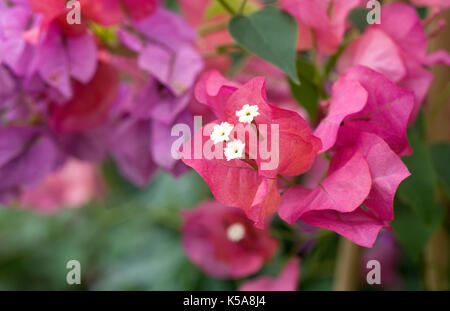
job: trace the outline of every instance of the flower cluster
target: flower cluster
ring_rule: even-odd
[[[182,159],[187,165],[193,168],[203,177],[210,187],[216,199],[222,204],[242,209],[257,226],[263,228],[267,216],[275,212],[280,201],[278,186],[278,177],[295,176],[307,171],[313,163],[316,155],[322,146],[320,140],[313,135],[306,121],[294,111],[283,109],[269,103],[266,98],[264,77],[254,78],[243,85],[228,81],[218,71],[211,71],[202,75],[195,90],[197,100],[211,107],[218,119],[206,125],[188,142],[183,146]],[[204,149],[212,143],[211,152],[216,157],[195,156],[195,141],[203,142]],[[275,132],[269,131],[267,127],[276,128]],[[226,160],[222,156],[222,151],[225,152]],[[222,147],[226,141],[226,148]]]
[[[186,170],[181,163],[174,160],[170,152],[172,139],[170,132],[172,124],[190,119],[189,106],[196,77],[203,68],[203,60],[194,47],[195,32],[180,16],[164,8],[156,0],[81,1],[81,23],[71,25],[65,20],[69,10],[63,0],[21,1],[1,1],[0,2],[0,159],[1,176],[7,176],[0,186],[0,199],[4,203],[16,198],[25,189],[33,187],[70,158],[96,163],[110,156],[115,160],[123,175],[138,186],[146,185],[157,168],[161,167],[177,175]]]

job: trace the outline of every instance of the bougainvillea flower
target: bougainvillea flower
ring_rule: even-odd
[[[414,7],[401,3],[395,3],[381,7],[381,24],[375,24],[367,28],[363,35],[350,43],[338,61],[337,70],[341,72],[350,67],[357,64],[364,65],[381,73],[400,86],[413,91],[415,96],[415,104],[408,123],[413,122],[429,88],[433,77],[424,67],[437,63],[450,64],[450,55],[445,51],[437,51],[427,56],[427,37],[421,21]],[[401,24],[397,21],[401,19]]]
[[[151,122],[150,151],[154,162],[160,167],[171,173],[175,177],[179,176],[187,171],[188,167],[181,161],[174,158],[172,154],[172,146],[174,142],[178,138],[171,133],[173,124],[183,124],[193,129],[193,122],[191,113],[187,110],[179,114],[171,123],[167,123],[153,119]]]
[[[450,7],[450,0],[411,0],[412,3],[418,6],[429,6],[442,8],[446,8]]]
[[[94,128],[100,125],[107,117],[110,108],[116,99],[118,91],[119,83],[118,73],[115,68],[108,64],[103,63],[99,63],[97,70],[93,78],[88,84],[84,84],[77,82],[74,83],[74,97],[68,102],[63,104],[55,103],[51,106],[51,123],[54,129],[58,132],[71,132],[82,131]]]
[[[246,61],[245,65],[236,77],[236,81],[244,83],[254,77],[264,75],[266,78],[266,88],[267,96],[281,108],[295,111],[301,115],[307,121],[308,116],[306,111],[292,96],[289,84],[283,72],[275,66],[257,57],[251,57]]]
[[[86,31],[89,20],[104,26],[110,26],[118,24],[124,20],[126,13],[132,19],[138,20],[146,17],[152,14],[156,8],[157,4],[157,0],[78,0],[81,10],[81,24],[68,24],[66,19],[72,7],[66,7],[66,1],[60,0],[28,0],[34,12],[42,14],[44,16],[42,28],[45,29],[51,22],[56,22],[65,35],[82,35]]]
[[[326,178],[316,188],[310,189],[299,186],[288,189],[284,194],[279,210],[279,216],[289,223],[293,223],[299,219],[311,225],[329,229],[338,233],[357,244],[367,247],[371,247],[375,241],[379,230],[387,225],[393,218],[393,201],[396,190],[401,181],[409,176],[409,171],[400,159],[381,138],[374,134],[356,130],[345,126],[340,132],[336,148],[336,152],[332,157]]]
[[[73,158],[66,162],[62,168],[50,174],[41,182],[35,187],[26,190],[20,198],[20,202],[23,207],[33,209],[43,213],[50,213],[55,212],[64,207],[79,207],[87,203],[92,199],[101,194],[102,188],[95,166],[91,163],[78,161]]]
[[[129,118],[119,122],[114,128],[109,144],[109,151],[115,160],[122,174],[136,185],[142,187],[146,185],[157,168],[150,154],[150,122],[143,120],[138,120]]]
[[[59,164],[61,159],[61,155],[54,141],[42,128],[36,127],[23,127],[15,126],[3,127],[0,127],[0,176],[2,176],[0,183],[0,197],[7,200],[10,195],[15,195],[21,192],[24,187],[30,187],[34,186],[42,180],[45,176],[56,168]]]
[[[266,261],[271,259],[278,247],[277,241],[269,235],[269,231],[255,229],[243,212],[237,209],[224,206],[214,201],[209,201],[201,204],[193,210],[185,210],[182,214],[185,221],[182,230],[182,239],[183,247],[190,259],[207,274],[222,278],[237,278],[249,275],[258,271]]]
[[[32,13],[28,5],[15,5],[11,7],[0,8],[0,50],[3,50],[1,57],[1,61],[11,69],[16,74],[22,76],[26,74],[33,54],[33,48],[25,39],[22,35],[31,28],[33,24],[37,22]]]
[[[334,53],[337,49],[343,38],[346,28],[346,24],[347,16],[351,10],[359,5],[360,1],[358,0],[281,0],[281,8],[293,15],[297,21],[299,28],[298,50],[305,50],[315,47],[322,54],[328,55]]]
[[[278,277],[274,278],[270,277],[259,277],[249,281],[247,281],[240,286],[239,290],[242,291],[296,291],[298,286],[300,275],[300,271],[299,266],[300,262],[299,258],[295,257],[288,261],[286,265]]]
[[[81,36],[64,38],[55,24],[52,24],[42,36],[41,41],[36,48],[36,55],[32,62],[31,67],[38,72],[47,83],[62,93],[68,99],[72,98],[73,92],[71,81],[71,77],[82,83],[86,83],[90,81],[96,72],[97,66],[97,47],[94,39],[91,35],[87,34]]]
[[[183,162],[197,171],[208,184],[216,199],[222,204],[243,209],[249,218],[254,221],[256,226],[263,227],[266,217],[275,211],[280,199],[277,183],[277,175],[295,176],[306,172],[311,166],[318,151],[321,147],[321,141],[313,136],[306,121],[295,112],[283,109],[268,103],[265,91],[264,78],[258,77],[251,80],[242,86],[228,81],[216,71],[204,73],[196,87],[196,96],[197,100],[211,107],[219,119],[205,126],[187,143],[183,146],[182,157]],[[263,125],[269,128],[263,133],[250,129],[247,137],[245,125],[239,122],[239,117],[236,113],[245,107],[253,107],[256,112],[251,120],[247,120],[261,130]],[[230,140],[214,144],[210,137],[215,126],[225,122],[235,127],[230,135]],[[201,142],[202,146],[210,146],[215,156],[204,156],[202,149],[199,153],[195,141]],[[223,153],[231,143],[235,147],[236,157],[224,157]],[[233,142],[238,136],[245,147],[245,158],[241,159],[240,144]],[[266,153],[261,150],[262,140],[266,145]],[[271,131],[274,127],[277,132],[274,137]]]
[[[375,133],[387,142],[393,151],[401,155],[410,153],[410,149],[406,134],[406,130],[412,109],[414,105],[414,97],[412,92],[399,87],[381,74],[362,66],[354,66],[344,73],[333,86],[332,96],[329,102],[329,111],[327,117],[323,119],[314,132],[322,141],[323,145],[322,152],[331,148],[334,144],[342,124],[357,130]]]
[[[139,66],[148,72],[178,96],[186,92],[194,83],[197,76],[203,68],[203,61],[200,55],[192,46],[195,39],[195,33],[193,29],[181,19],[179,15],[162,8],[158,8],[151,16],[133,23],[134,29],[120,29],[119,36],[124,44],[130,49],[139,53],[138,62]]]

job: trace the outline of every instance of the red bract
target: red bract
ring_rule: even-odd
[[[196,94],[197,100],[211,107],[216,113],[218,120],[206,125],[188,142],[183,146],[182,159],[187,165],[192,167],[203,177],[210,187],[216,199],[222,204],[243,209],[249,218],[254,221],[256,226],[263,228],[266,217],[275,211],[280,200],[277,184],[277,177],[281,175],[292,176],[302,174],[310,168],[321,145],[320,140],[312,134],[306,121],[295,112],[279,108],[267,102],[263,77],[256,77],[244,85],[240,85],[228,81],[216,71],[205,73],[196,87]],[[222,150],[224,142],[213,144],[210,138],[213,126],[225,122],[235,127],[229,137],[245,137],[242,141],[245,145],[245,158],[224,159]],[[259,130],[249,127],[245,128],[236,113],[247,107],[254,107],[258,112],[251,121]],[[219,157],[205,157],[201,151],[199,152],[195,142],[200,142],[204,146],[212,147],[213,153]],[[269,158],[261,150],[261,146],[264,142],[271,153]],[[270,130],[274,128],[278,130],[274,135]],[[262,132],[263,127],[267,125],[267,130]],[[260,138],[252,139],[252,135]]]
[[[277,241],[269,235],[268,231],[264,231],[255,229],[242,211],[222,205],[214,201],[209,201],[201,204],[193,210],[184,210],[183,215],[185,222],[182,230],[183,246],[190,259],[206,273],[213,276],[223,278],[236,278],[246,276],[256,272],[262,267],[263,263],[271,259],[278,247]]]
[[[55,130],[59,132],[67,132],[82,131],[94,128],[101,124],[105,119],[110,108],[116,98],[119,80],[118,72],[110,65],[103,63],[99,63],[97,71],[91,81],[87,84],[83,84],[79,82],[74,81],[74,96],[69,102],[62,104],[53,104],[51,107],[51,123]]]
[[[157,5],[156,0],[84,0],[79,0],[82,8],[82,14],[93,21],[104,26],[109,26],[121,23],[126,13],[133,19],[137,20],[149,16],[155,9]]]
[[[56,20],[62,31],[67,35],[80,35],[84,33],[87,27],[87,19],[104,26],[110,26],[121,23],[127,13],[133,20],[138,20],[148,16],[154,11],[157,5],[156,0],[79,0],[81,10],[82,20],[80,25],[77,24],[69,25],[66,19],[70,9],[66,8],[66,2],[62,0],[29,0],[32,9],[36,12],[44,15],[43,27],[47,27],[51,21]]]

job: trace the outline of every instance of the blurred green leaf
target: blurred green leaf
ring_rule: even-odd
[[[237,15],[230,20],[228,27],[230,33],[235,40],[244,48],[278,67],[290,77],[294,83],[299,83],[295,62],[296,58],[296,50],[298,35],[296,21],[292,16],[285,12],[273,7],[268,7],[247,16]]]
[[[429,239],[441,223],[444,215],[443,207],[437,202],[436,197],[437,177],[433,163],[430,150],[425,141],[425,137],[422,114],[418,118],[414,126],[408,130],[408,138],[414,153],[409,156],[404,157],[403,160],[411,173],[411,176],[401,183],[397,192],[399,200],[396,200],[395,214],[395,218],[392,224],[396,236],[407,252],[416,260],[418,259]]]
[[[290,79],[289,80],[290,89],[293,96],[299,104],[305,108],[313,124],[316,119],[318,108],[319,96],[319,92],[316,85],[315,81],[317,77],[316,69],[314,65],[303,58],[299,57],[297,60],[297,68],[298,74],[300,81],[300,85],[296,84]]]
[[[437,203],[435,197],[437,182],[437,178],[432,161],[431,155],[427,145],[424,141],[420,139],[415,131],[410,131],[408,138],[414,153],[409,156],[404,157],[403,160],[407,166],[411,174],[406,180],[401,183],[398,189],[398,194],[402,201],[408,204],[420,218],[423,223],[428,226],[438,226],[443,215],[442,206]]]
[[[397,200],[395,202],[395,217],[391,224],[396,238],[407,253],[417,262],[418,262],[425,246],[435,231],[435,225],[426,225],[409,207],[404,205]]]
[[[350,21],[361,33],[365,31],[365,30],[368,26],[367,19],[367,17],[369,10],[365,8],[359,7],[354,9],[349,13],[348,18]]]
[[[181,223],[180,210],[184,208],[190,208],[211,197],[208,186],[197,173],[191,171],[177,179],[163,172],[156,175],[149,187],[139,190],[123,180],[114,166],[110,163],[105,166],[109,184],[121,195],[114,195],[101,202],[94,202],[87,207],[72,209],[64,209],[53,215],[41,215],[33,211],[8,208],[0,209],[0,290],[52,290],[109,289],[122,290],[129,289],[152,290],[162,289],[171,290],[193,289],[204,290],[212,288],[232,290],[237,288],[227,281],[213,281],[189,261],[182,249],[180,227]],[[82,285],[69,286],[66,282],[66,263],[73,258],[81,263]]]
[[[166,8],[168,8],[168,9],[178,13],[180,12],[180,7],[178,1],[179,0],[166,0],[165,3]]]
[[[436,143],[431,146],[431,153],[434,167],[437,174],[442,184],[448,198],[450,199],[450,164],[449,166],[450,158],[450,144],[443,142],[441,143]]]

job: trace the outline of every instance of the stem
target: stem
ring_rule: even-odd
[[[247,2],[247,0],[244,0],[242,1],[237,13],[238,15],[242,15],[246,4]]]
[[[235,15],[236,13],[232,7],[224,0],[216,0],[225,8],[223,9],[227,10],[230,14]]]
[[[198,33],[200,36],[204,36],[214,32],[222,30],[227,28],[228,21],[224,21],[226,22],[221,22],[216,24],[203,26],[198,29]]]
[[[449,255],[448,246],[450,243],[447,233],[443,227],[440,227],[433,237],[430,240],[425,250],[425,285],[428,290],[449,290],[449,285],[447,277],[448,273]]]
[[[428,92],[426,111],[428,115],[427,124],[427,141],[431,143],[439,141],[448,141],[450,138],[450,131],[448,117],[450,110],[450,105],[448,105],[448,89],[450,78],[450,72],[446,66],[440,65],[431,66],[431,71],[434,77],[433,82]],[[448,233],[442,224],[429,241],[425,251],[425,284],[428,290],[449,290],[449,246],[450,246]],[[450,42],[448,38],[450,35],[450,28],[445,26],[439,34],[430,41],[430,51],[435,51],[441,49],[450,50]],[[450,20],[450,10],[442,12],[440,16],[433,21],[430,26],[434,27],[440,18],[444,18],[449,24]],[[443,202],[448,214],[449,208],[448,203]]]
[[[339,291],[343,291],[356,290],[359,288],[360,268],[360,259],[362,248],[359,246],[351,242],[343,237],[341,237],[339,242],[336,265],[335,268],[334,282],[333,289]]]

